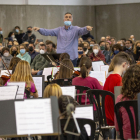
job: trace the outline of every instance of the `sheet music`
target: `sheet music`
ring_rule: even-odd
[[[74,70],[77,71],[77,70],[80,71],[80,67],[74,67]]]
[[[25,87],[25,82],[7,82],[7,85],[15,86],[19,86],[17,94],[21,94],[24,95]]]
[[[43,74],[45,76],[44,81],[47,81],[47,76],[51,75],[52,69],[54,67],[50,67],[48,68],[44,68],[42,76]]]
[[[105,79],[106,81],[105,75],[105,71],[91,71],[90,73],[90,77],[96,78],[97,80],[103,83],[104,86],[105,83]]]
[[[18,86],[3,86],[1,87],[0,88],[0,100],[6,100],[15,99],[18,88]]]
[[[2,74],[3,75],[9,76],[9,73],[10,72],[10,74],[12,74],[12,70],[8,70],[10,71],[9,72],[7,70],[1,70],[0,78]]]
[[[38,96],[41,97],[42,97],[42,91],[43,93],[42,84],[43,84],[42,81],[42,77],[32,77],[35,85],[38,92]]]
[[[84,107],[76,107],[75,112],[75,117],[78,118],[84,118],[94,120],[93,115],[93,106],[86,106]],[[87,132],[88,136],[92,135],[91,134],[91,129],[89,125],[85,125],[85,128]]]
[[[100,66],[104,65],[103,61],[95,61],[97,62],[92,62],[92,67],[94,71],[100,71]]]
[[[54,67],[52,68],[53,76],[58,72],[60,67]]]
[[[24,99],[24,95],[25,94],[19,95],[20,94],[16,95],[16,99]]]
[[[16,121],[17,133],[18,135],[27,134],[38,134],[53,133],[53,125],[52,118],[51,103],[51,99],[47,98],[49,99],[32,99],[21,101],[15,101],[15,111]]]
[[[107,77],[109,66],[110,65],[104,65],[100,66],[100,71],[106,71],[106,77]]]
[[[75,95],[76,89],[75,91],[75,86],[64,86],[66,87],[61,87],[62,91],[63,96],[64,95],[67,95],[72,96],[75,100]]]

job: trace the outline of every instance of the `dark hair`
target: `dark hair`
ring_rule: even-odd
[[[51,44],[53,48],[56,48],[56,46],[52,41],[48,40],[46,41],[46,45],[47,45]]]
[[[80,67],[80,70],[82,78],[86,78],[88,72],[87,71],[90,67],[91,69],[92,64],[91,59],[88,57],[82,57],[80,61],[80,65],[79,63]]]
[[[68,53],[62,53],[59,58],[59,61],[61,61],[65,59],[70,59],[70,57]]]
[[[133,44],[131,40],[125,40],[128,41],[132,44]]]
[[[30,28],[32,28],[32,26],[28,26],[27,29]]]
[[[121,38],[122,41],[123,39],[126,43],[126,38]]]
[[[10,51],[8,47],[4,47],[2,50],[2,56],[5,50],[9,51],[10,54]]]
[[[112,51],[113,52],[114,52],[114,48],[118,49],[120,52],[123,51],[123,47],[119,44],[115,44],[114,46],[113,44]]]
[[[104,42],[105,44],[105,41],[101,41],[100,40],[99,45]]]
[[[29,43],[30,46],[30,44],[33,45],[35,47],[34,43]]]
[[[73,98],[73,97],[67,95],[63,95],[58,98],[59,109],[61,113],[65,112],[66,110],[67,105],[71,103],[72,104],[74,105],[74,111],[76,107],[77,102],[76,104],[76,102]],[[67,116],[66,114],[65,116]]]
[[[78,43],[78,47],[80,47],[84,48],[84,43],[80,43],[79,45]]]
[[[96,45],[97,41],[93,39],[89,42],[94,42]]]
[[[66,12],[65,15],[67,14],[71,14],[72,16],[72,13],[68,12]]]
[[[40,46],[44,46],[46,49],[46,45],[44,44],[40,44]]]
[[[111,37],[110,40],[112,39],[116,40],[116,38],[115,37]]]
[[[8,35],[8,37],[12,37],[10,36],[15,32],[10,32]]]
[[[126,97],[127,98],[131,99],[135,99],[137,94],[140,92],[140,85],[139,87],[140,83],[140,79],[139,81],[140,77],[140,65],[138,65],[134,64],[136,65],[131,65],[127,70],[124,75],[122,81],[122,86],[123,84],[122,89],[122,91],[121,92],[123,96],[122,99]]]
[[[15,30],[16,28],[20,29],[20,27],[19,26],[15,26]]]
[[[11,69],[13,74],[14,72],[14,71],[18,63],[21,59],[17,57],[13,57],[10,62],[9,69],[10,71]]]
[[[14,43],[14,41],[10,40],[9,39],[7,44],[8,46],[9,42],[12,42],[12,46]]]
[[[132,63],[132,59],[131,58],[128,54],[124,52],[119,52],[121,53],[116,54],[113,60],[114,64],[114,67],[116,65],[120,65],[125,62],[128,64],[131,64]]]

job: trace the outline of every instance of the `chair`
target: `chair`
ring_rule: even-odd
[[[81,98],[82,96],[86,96],[87,99],[87,93],[83,94],[83,91],[86,91],[90,89],[89,87],[83,86],[75,86],[76,92],[75,100],[77,101],[77,96],[80,96],[78,97],[79,101],[78,103],[81,105]],[[79,92],[80,93],[77,93],[77,89]],[[86,104],[86,101],[85,102]]]
[[[116,117],[118,124],[120,135],[120,139],[123,139],[124,140],[122,126],[122,118],[121,120],[119,109],[122,107],[124,107],[126,110],[128,114],[131,126],[131,134],[133,139],[135,139],[135,131],[134,131],[135,129],[134,124],[134,120],[131,112],[130,107],[133,107],[134,112],[135,116],[136,124],[136,135],[138,132],[138,105],[137,100],[133,100],[129,101],[124,101],[120,102],[115,105],[115,109]]]
[[[77,118],[77,121],[80,129],[82,133],[83,134],[85,134],[83,135],[89,137],[89,140],[93,140],[95,136],[95,129],[96,131],[95,123],[94,121],[89,119],[85,119]],[[76,136],[69,134],[63,133],[63,129],[66,123],[67,119],[63,119],[59,120],[61,121],[61,126],[62,132],[61,139],[70,140],[78,140],[80,136]],[[76,129],[75,124],[73,120],[74,119],[70,119],[70,121],[67,127],[67,131],[68,130],[72,132],[76,132]],[[91,128],[91,135],[89,136],[85,135],[87,134],[83,132],[85,132],[83,128],[84,128],[84,124],[85,125],[88,124]]]
[[[98,127],[99,132],[102,131],[103,135],[104,138],[105,132],[107,130],[109,130],[110,133],[110,128],[114,128],[114,126],[108,126],[106,120],[105,108],[104,104],[105,102],[105,97],[108,95],[112,97],[112,98],[115,106],[114,94],[108,91],[103,90],[91,89],[87,91],[87,95],[89,100],[90,100],[90,104],[93,104],[94,103],[96,107],[97,111],[99,124],[99,129]],[[100,98],[101,96],[101,100],[100,102]]]
[[[66,79],[68,78],[64,79],[57,79],[52,81],[52,83],[56,83],[60,86],[68,86],[72,85],[72,79]]]

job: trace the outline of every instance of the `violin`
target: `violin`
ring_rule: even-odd
[[[5,86],[5,83],[9,80],[11,76],[10,72],[5,63],[3,59],[2,60],[2,56],[1,58],[2,62],[7,70],[9,75],[10,76],[5,75],[1,75],[1,77],[3,81],[3,82]]]

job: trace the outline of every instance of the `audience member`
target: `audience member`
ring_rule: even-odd
[[[15,37],[15,36],[14,32],[10,32],[8,36],[8,40],[12,41],[17,40]]]
[[[15,29],[15,37],[20,45],[21,44],[23,43],[22,37],[23,39],[24,33],[22,33],[19,26],[15,26],[14,31]]]
[[[36,99],[38,96],[38,91],[36,89],[33,79],[31,75],[31,71],[30,66],[28,62],[23,60],[20,60],[17,65],[14,72],[11,76],[11,78],[7,81],[10,82],[21,82],[21,81],[26,83],[25,89],[26,88],[29,92],[30,90],[30,95],[35,97]],[[24,98],[27,98],[26,93],[24,93]],[[6,84],[7,86],[7,83]]]
[[[48,41],[50,42],[46,42],[47,52],[48,53],[56,53],[55,50],[56,46],[55,45],[52,41]]]
[[[10,54],[14,57],[16,57],[19,53],[19,48],[15,46],[17,45],[13,45],[10,49]]]
[[[100,49],[100,46],[97,44],[96,43],[93,47],[93,52],[90,56],[90,59],[93,61],[101,61],[105,62],[105,57],[102,53]]]
[[[40,45],[40,54],[36,55],[36,56],[31,64],[32,74],[33,75],[37,75],[35,74],[39,75],[42,75],[43,71],[44,68],[47,67],[48,67],[49,63],[41,54],[46,54],[46,48],[45,44],[41,44],[43,45]]]
[[[99,44],[100,48],[102,52],[105,50],[105,41],[100,41]]]
[[[62,95],[62,91],[60,86],[58,84],[54,83],[48,85],[47,86],[44,91],[43,96],[43,98],[50,98],[52,96],[56,96],[58,98]]]
[[[130,35],[130,39],[133,41],[135,41],[135,39],[134,35]]]
[[[113,93],[114,93],[114,87],[117,86],[121,86],[122,84],[122,77],[121,77],[122,75],[127,69],[130,65],[131,64],[131,60],[130,56],[126,53],[125,52],[121,52],[117,54],[114,58],[113,63],[114,69],[113,73],[108,76],[105,82],[103,90],[109,91]],[[108,95],[105,99],[105,111],[107,123],[109,125],[114,125],[114,106],[113,99],[109,96]]]
[[[140,75],[140,65],[132,65],[125,73],[122,79],[122,85],[123,85],[122,87],[121,94],[117,97],[116,101],[116,105],[119,102],[132,100],[136,100],[137,98],[137,94],[140,93],[140,85],[139,87],[140,83],[139,81]],[[131,126],[130,121],[128,115],[128,113],[125,108],[121,107],[119,111],[120,113],[120,115],[122,122],[123,135],[124,139],[130,139],[132,138],[131,131]],[[115,121],[114,119],[116,131],[119,131],[117,120],[116,119],[116,115],[115,117]],[[130,108],[132,115],[133,116],[135,116],[133,108]],[[134,119],[134,127],[136,128],[136,122],[135,117],[133,117]],[[137,136],[136,129],[134,129],[135,133],[135,138],[137,138]]]
[[[111,39],[110,35],[107,35],[106,37],[106,41],[110,41],[110,37]]]
[[[126,48],[125,52],[129,53],[128,52],[134,53],[133,52],[132,41],[131,40],[127,40],[126,43]]]
[[[135,60],[138,61],[140,60],[140,41],[136,41],[136,43],[135,43],[133,52],[134,54]]]
[[[23,42],[27,41],[27,42],[31,43],[35,43],[36,39],[35,33],[34,35],[32,32],[32,27],[30,25],[28,28],[27,26],[27,31],[23,36]]]
[[[29,54],[31,58],[31,64],[36,56],[37,54],[38,56],[39,52],[36,52],[35,49],[34,43],[29,43],[28,49],[29,49],[28,55]]]
[[[109,41],[107,41],[105,47],[105,51],[104,49],[103,53],[105,57],[105,60],[107,64],[110,64],[111,60],[111,42]]]
[[[11,59],[14,57],[10,54],[10,51],[8,47],[5,47],[2,49],[2,54],[3,55],[2,58],[5,64],[5,65],[3,63],[2,61],[3,69],[6,70],[9,67]],[[6,67],[5,66],[6,65]],[[6,67],[7,67],[7,68]]]
[[[7,44],[7,47],[10,49],[12,47],[13,43],[14,42],[9,40]]]
[[[78,43],[78,44],[83,43],[83,39],[80,37],[79,36]]]
[[[70,59],[64,59],[62,62],[63,64],[60,64],[60,69],[59,69],[59,73],[56,75],[55,79],[66,79],[66,78],[72,78],[72,75],[73,75],[73,69],[74,69],[74,67],[73,64]],[[64,65],[66,65],[65,67]],[[67,67],[69,67],[68,69]],[[65,64],[63,65],[63,64]],[[66,66],[68,66],[66,67]],[[70,68],[70,69],[69,69]]]
[[[3,32],[1,26],[0,29],[0,43],[3,43]]]
[[[87,40],[90,36],[91,39],[95,39],[94,38],[90,33],[90,32],[86,34],[81,36],[83,40]],[[82,43],[82,42],[81,41],[81,43]]]
[[[106,39],[105,37],[101,37],[101,40],[99,41],[104,41],[105,43]]]
[[[31,59],[31,58],[29,54],[28,53],[27,51],[26,53],[26,48],[25,44],[20,44],[20,53],[16,56],[22,60],[24,60],[28,62],[30,65]]]
[[[110,38],[111,43],[111,47],[112,46],[116,44],[116,39],[113,37]]]
[[[111,59],[117,54],[122,51],[123,51],[123,47],[119,44],[115,44],[112,48],[112,49]]]

